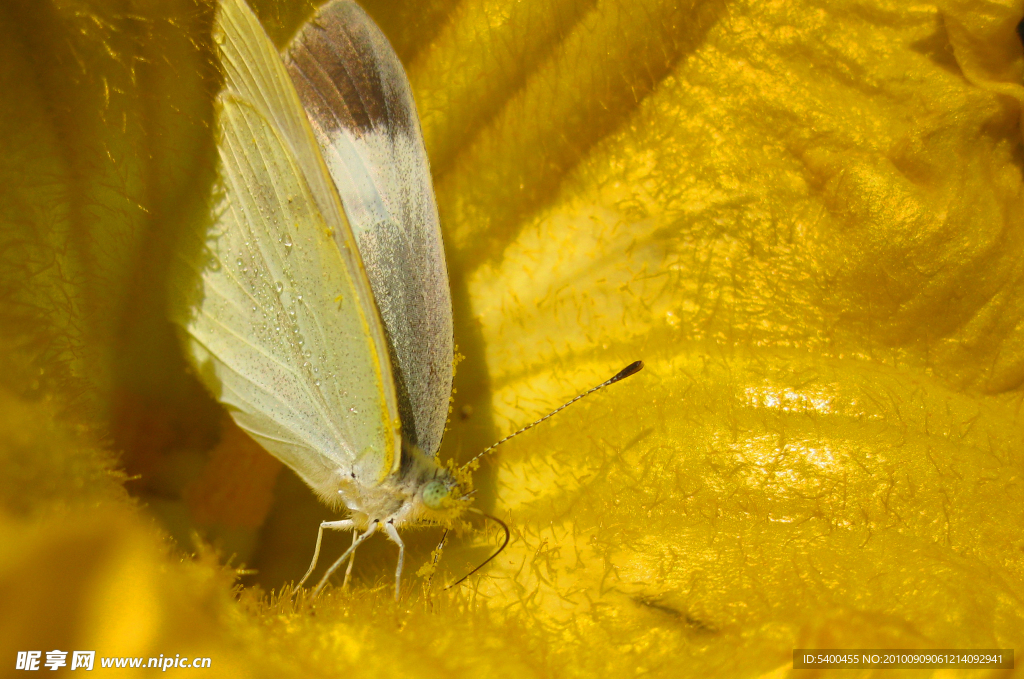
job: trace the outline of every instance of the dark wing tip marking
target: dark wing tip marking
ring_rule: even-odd
[[[401,88],[408,90],[402,66],[384,36],[359,6],[347,0],[328,3],[302,29],[287,50],[286,65],[304,106],[328,133],[344,128],[360,136],[376,129],[407,130],[414,121],[404,109]]]

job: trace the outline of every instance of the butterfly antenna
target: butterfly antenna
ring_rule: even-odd
[[[500,525],[505,533],[504,541],[497,551],[461,578],[444,589],[448,590],[458,585],[485,566],[499,555],[506,547],[509,543],[510,539],[510,531],[506,523],[492,515],[488,514],[474,508],[469,508],[468,511],[475,513]]]
[[[482,451],[469,461],[467,465],[480,458],[504,443],[550,418],[581,399],[597,391],[639,372],[644,366],[643,361],[635,361],[624,368],[610,379],[580,394],[543,417],[527,425],[503,438]]]
[[[440,558],[447,537],[449,533],[449,529],[445,528],[443,535],[434,552],[434,556],[432,561],[432,565],[436,566]],[[434,575],[434,570],[432,570],[427,580],[426,585],[428,592]]]

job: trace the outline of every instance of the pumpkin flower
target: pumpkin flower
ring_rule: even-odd
[[[0,18],[0,663],[16,663],[24,652],[93,650],[101,658],[211,658],[210,676],[785,676],[796,648],[1024,648],[1024,227],[1021,134],[1024,0],[685,2],[669,0],[368,0],[364,3],[405,63],[420,112],[446,243],[460,361],[442,458],[460,462],[638,359],[647,367],[492,451],[475,471],[476,504],[509,523],[513,540],[496,559],[457,587],[444,589],[491,553],[503,536],[488,524],[467,523],[438,554],[440,531],[409,532],[405,594],[394,602],[394,546],[378,536],[361,549],[350,586],[288,596],[311,556],[318,521],[334,517],[302,483],[232,424],[188,367],[169,316],[168,280],[184,230],[206,219],[217,179],[215,98],[222,80],[213,33],[215,0],[5,0]],[[251,2],[273,42],[282,48],[314,8],[307,0]],[[327,536],[324,553],[341,554],[347,536]]]

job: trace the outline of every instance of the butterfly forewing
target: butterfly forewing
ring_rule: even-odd
[[[452,307],[443,246],[427,160],[412,94],[401,64],[387,40],[363,10],[348,0],[335,0],[324,6],[293,40],[284,59],[348,216],[386,331],[390,347],[404,438],[430,455],[436,455],[444,429],[451,394],[453,363]]]

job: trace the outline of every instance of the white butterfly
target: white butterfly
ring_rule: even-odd
[[[214,30],[225,81],[216,103],[220,183],[215,217],[202,248],[180,251],[186,271],[175,320],[183,331],[187,355],[203,381],[245,431],[298,474],[329,506],[349,509],[349,519],[321,523],[313,561],[300,586],[315,568],[324,529],[353,530],[353,544],[320,581],[318,592],[334,572],[365,539],[381,528],[400,547],[395,589],[398,597],[405,550],[397,529],[411,524],[445,524],[469,509],[469,472],[440,466],[436,459],[447,417],[453,374],[453,322],[448,277],[428,165],[411,91],[397,56],[370,18],[351,0],[335,0],[324,6],[294,39],[282,60],[244,0],[222,0]],[[604,384],[609,384],[639,369],[635,364]]]

